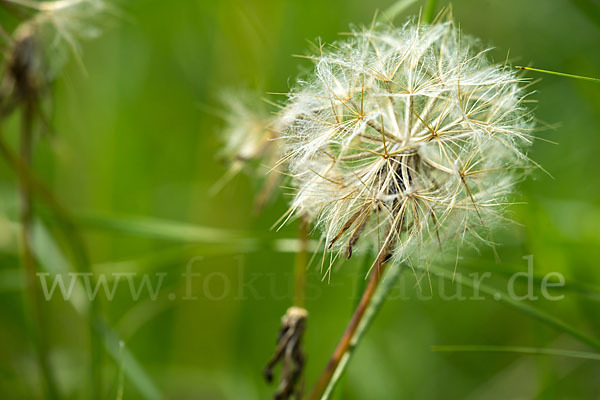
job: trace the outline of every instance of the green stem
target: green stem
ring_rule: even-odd
[[[355,301],[353,309],[356,309],[360,301],[361,297],[365,290],[367,285],[366,277],[367,277],[372,266],[372,261],[375,256],[371,250],[368,250],[364,255],[360,268],[358,278],[357,286],[355,290]]]
[[[23,268],[25,272],[30,303],[33,319],[36,326],[34,337],[40,371],[45,384],[45,392],[47,397],[51,399],[58,399],[59,395],[55,380],[52,374],[49,358],[49,344],[47,338],[47,322],[43,308],[43,303],[36,284],[36,267],[31,243],[33,220],[33,200],[30,187],[24,180],[20,180],[19,187],[21,206],[21,228],[22,260]],[[31,165],[33,134],[32,127],[33,121],[32,104],[30,100],[25,104],[21,125],[20,150],[24,165]]]
[[[505,304],[530,317],[534,318],[547,325],[553,328],[564,332],[583,343],[600,352],[600,341],[597,337],[592,337],[574,328],[565,322],[539,309],[532,306],[526,302],[518,300],[490,286],[473,280],[462,275],[458,275],[455,277],[443,268],[433,265],[428,265],[428,272],[433,276],[437,276],[443,279],[454,282],[458,282],[466,287],[476,290],[493,298],[497,301]]]
[[[423,16],[423,22],[426,24],[430,24],[432,23],[435,16],[436,9],[437,5],[437,0],[428,0],[426,4]]]
[[[2,135],[0,131],[0,153],[11,168],[16,172],[21,183],[21,191],[26,190],[31,201],[34,192],[51,207],[54,212],[66,238],[69,242],[78,272],[91,272],[91,266],[85,245],[76,226],[73,222],[68,212],[62,206],[50,189],[36,178],[24,154],[20,157],[13,153],[2,139]],[[101,315],[98,302],[94,299],[90,301],[89,333],[91,342],[91,355],[90,366],[92,398],[101,398],[102,378],[100,368],[102,353],[102,344],[100,340],[94,333],[93,319],[100,319]]]
[[[545,348],[540,348],[516,346],[504,346],[482,345],[447,345],[445,346],[432,346],[432,351],[437,352],[477,352],[500,353],[512,353],[532,355],[542,355],[575,358],[600,361],[600,354],[588,352],[572,350]]]
[[[373,251],[370,248],[363,256],[362,264],[359,269],[355,291],[354,302],[352,310],[355,310],[359,305],[363,294],[367,286],[367,282],[366,277],[367,277],[372,266],[372,261],[374,257]],[[344,381],[341,376],[336,383],[337,388],[341,386],[334,398],[341,399],[345,397],[344,394],[347,388],[344,385]]]
[[[358,327],[354,336],[350,343],[350,346],[342,358],[333,375],[321,399],[325,400],[329,398],[346,369],[353,355],[356,348],[376,316],[388,295],[393,288],[401,274],[401,272],[405,269],[403,265],[397,265],[391,267],[386,276],[375,293],[371,302],[361,322]]]
[[[373,268],[368,284],[354,313],[343,335],[309,397],[309,400],[328,399],[336,384],[339,380],[348,362],[350,356],[378,310],[391,287],[389,279],[384,286],[385,292],[381,293],[378,289],[381,282],[389,259],[391,255],[391,249],[388,242],[380,251]]]
[[[590,81],[596,83],[600,83],[600,79],[596,78],[577,75],[559,72],[541,69],[534,68],[528,67],[516,66],[514,67],[518,69],[531,71],[549,74],[564,77],[575,79]]]

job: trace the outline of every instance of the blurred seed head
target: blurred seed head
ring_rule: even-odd
[[[461,34],[458,28],[451,21],[425,26],[410,22],[399,28],[388,25],[354,30],[346,40],[324,47],[314,57],[315,67],[311,75],[297,82],[280,117],[286,146],[286,160],[296,188],[291,209],[310,216],[322,230],[328,247],[349,257],[357,243],[368,243],[379,250],[392,248],[396,262],[418,259],[428,262],[444,250],[464,242],[489,241],[489,230],[499,221],[515,185],[531,165],[525,151],[532,141],[533,115],[523,104],[527,93],[511,67],[491,63],[485,51],[480,50],[477,40]]]
[[[221,97],[224,110],[223,117],[225,124],[222,134],[224,144],[221,156],[229,164],[229,171],[213,188],[213,192],[217,192],[223,188],[233,176],[244,170],[252,176],[260,179],[266,178],[261,192],[256,199],[256,208],[258,212],[273,195],[281,179],[279,167],[271,168],[270,166],[276,165],[282,154],[282,142],[276,139],[281,128],[278,116],[270,112],[264,100],[254,93],[237,91],[224,93]]]
[[[280,145],[272,139],[277,138],[274,129],[276,118],[268,112],[261,99],[250,93],[240,92],[222,94],[222,101],[224,108],[225,129],[223,130],[224,144],[222,155],[230,163],[240,162],[245,163],[252,161],[258,161],[265,158],[279,157],[279,152],[274,150]]]
[[[11,0],[6,2],[9,6],[16,7],[30,16],[17,27],[11,38],[5,58],[5,67],[2,85],[2,98],[4,102],[17,102],[21,99],[39,94],[55,79],[71,54],[83,66],[80,57],[81,53],[80,40],[98,37],[108,12],[111,8],[103,0],[69,0],[47,1]]]

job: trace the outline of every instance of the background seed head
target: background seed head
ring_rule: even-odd
[[[101,0],[64,0],[33,2],[21,0],[13,0],[13,4],[22,8],[31,16],[23,21],[15,30],[6,60],[7,66],[3,86],[4,96],[27,96],[34,92],[42,91],[46,86],[54,81],[68,59],[72,55],[82,67],[80,41],[95,38],[101,34],[102,26],[106,23],[108,12],[116,13],[115,9],[109,6]]]
[[[212,192],[216,193],[226,186],[233,177],[243,170],[262,181],[262,187],[255,201],[255,212],[260,211],[268,202],[274,198],[283,175],[283,165],[278,162],[282,153],[282,142],[276,138],[281,130],[280,119],[276,114],[269,112],[266,102],[254,93],[239,91],[222,93],[221,100],[223,107],[223,118],[225,125],[220,135],[224,143],[223,150],[220,155],[228,164],[230,170],[212,187]]]
[[[265,166],[274,156],[276,162],[281,152],[276,149],[280,147],[280,142],[275,141],[276,135],[275,129],[276,119],[267,109],[262,99],[252,93],[236,91],[223,93],[221,99],[224,108],[223,117],[225,124],[222,134],[224,145],[222,155],[230,164],[254,162],[262,162]]]

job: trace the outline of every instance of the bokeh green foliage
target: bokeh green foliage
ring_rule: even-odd
[[[262,381],[262,369],[274,348],[280,318],[290,304],[294,253],[275,250],[274,240],[297,236],[297,222],[273,232],[270,227],[287,209],[287,195],[281,196],[258,216],[252,215],[253,199],[260,184],[241,174],[214,197],[207,193],[227,169],[216,157],[221,145],[218,94],[225,89],[238,87],[263,92],[287,92],[294,78],[311,67],[310,61],[290,55],[308,53],[317,37],[331,43],[352,24],[369,24],[376,9],[387,9],[393,2],[264,0],[172,1],[145,0],[119,3],[124,15],[97,40],[84,43],[85,73],[72,61],[64,71],[49,102],[55,135],[38,138],[35,149],[35,170],[76,217],[85,235],[96,272],[168,272],[159,300],[132,300],[126,287],[119,287],[114,301],[103,301],[102,309],[108,325],[118,334],[158,390],[168,398],[267,399],[274,390]],[[407,300],[392,296],[357,351],[339,394],[345,399],[432,398],[502,399],[506,398],[591,399],[600,397],[599,362],[541,355],[432,352],[430,346],[447,344],[523,346],[590,350],[572,337],[488,296],[486,301],[443,300],[436,294],[442,281],[449,296],[457,287],[432,275],[433,299],[425,274],[418,288],[413,272],[402,277]],[[559,145],[536,141],[529,155],[547,169],[554,179],[537,170],[521,185],[511,217],[521,225],[509,226],[497,235],[499,263],[489,248],[463,251],[457,273],[492,271],[491,286],[505,289],[509,274],[527,269],[523,256],[532,254],[537,277],[556,270],[566,277],[563,301],[532,301],[533,306],[565,321],[572,328],[600,338],[600,157],[600,89],[593,83],[528,73],[541,81],[533,86],[538,120],[557,127],[539,133]],[[515,64],[600,77],[600,32],[594,0],[453,1],[453,14],[465,33],[479,37],[498,63],[507,57]],[[2,398],[35,398],[39,384],[31,342],[16,240],[16,179],[5,163],[0,163],[0,392]],[[310,385],[324,366],[351,313],[360,279],[361,253],[321,281],[318,256],[309,273],[306,383]],[[86,398],[86,367],[90,352],[84,321],[68,302],[56,298],[47,304],[52,362],[66,398]],[[207,242],[177,223],[233,230],[254,241],[222,240]],[[197,256],[197,301],[182,301],[182,274],[189,260]],[[115,396],[120,364],[107,355],[102,364],[106,398]],[[67,248],[48,209],[39,203],[38,214],[62,250]],[[17,120],[5,121],[2,133],[11,144],[17,143]],[[127,375],[124,381],[124,399],[142,398],[141,392]],[[168,221],[163,225],[141,224],[131,216],[143,216]],[[232,288],[224,298],[212,301],[206,293],[220,294],[226,289],[225,276]],[[419,12],[419,3],[397,18],[397,23]],[[455,260],[440,266],[451,272]],[[172,302],[167,296],[171,291],[179,296]],[[12,19],[1,13],[3,26]],[[251,283],[240,290],[239,282]]]

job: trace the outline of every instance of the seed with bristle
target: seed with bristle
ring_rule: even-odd
[[[428,259],[440,253],[439,246],[484,237],[477,231],[487,232],[507,203],[507,197],[530,162],[524,151],[532,141],[533,116],[523,103],[527,94],[522,87],[522,82],[508,66],[491,64],[485,51],[477,51],[477,40],[462,35],[452,22],[423,26],[410,22],[399,28],[387,26],[357,30],[347,39],[321,51],[314,59],[316,64],[311,76],[297,83],[280,118],[285,128],[282,134],[287,146],[286,156],[296,189],[292,209],[310,216],[322,229],[328,247],[351,254],[359,239],[367,237],[377,250],[392,248],[397,261],[405,261],[415,256]]]

